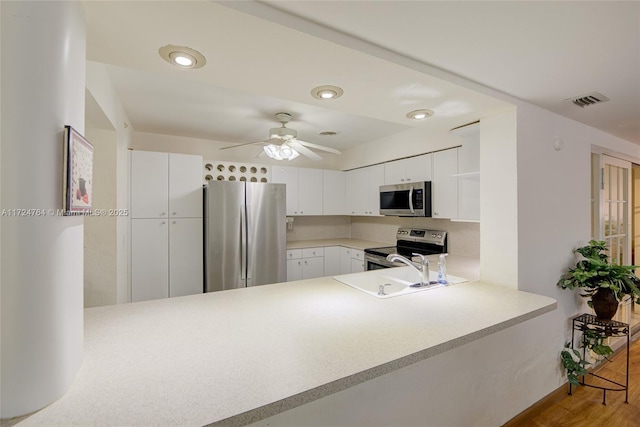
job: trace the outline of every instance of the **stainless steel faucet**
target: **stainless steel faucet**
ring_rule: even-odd
[[[421,261],[419,266],[412,261],[405,257],[395,253],[387,256],[387,260],[391,262],[401,262],[416,269],[420,275],[420,286],[427,286],[430,284],[429,275],[429,261],[423,254],[413,253],[412,255],[420,257]]]

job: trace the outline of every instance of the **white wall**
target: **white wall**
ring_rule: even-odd
[[[445,132],[437,132],[419,128],[415,128],[357,146],[344,151],[340,159],[339,169],[346,170],[380,163],[388,161],[454,147],[462,144],[462,139],[458,136]]]
[[[84,307],[92,307],[117,303],[117,217],[113,215],[97,216],[85,217],[84,232],[85,237],[84,250]],[[117,188],[116,165],[117,155],[116,132],[112,130],[98,129],[90,126],[88,119],[85,136],[94,145],[93,193],[92,210],[109,212],[117,209]]]
[[[388,426],[469,427],[490,427],[499,426],[511,419],[524,395],[527,399],[541,382],[536,376],[535,367],[528,363],[535,360],[540,343],[545,341],[543,326],[549,313],[540,317],[493,334],[424,360],[255,423],[250,426],[308,427],[313,426],[348,426],[353,427]]]
[[[570,334],[570,318],[584,309],[578,293],[559,289],[556,284],[561,275],[575,262],[572,250],[590,239],[590,155],[593,143],[603,152],[612,151],[632,159],[640,158],[640,147],[526,103],[518,102],[517,110],[481,119],[481,201],[482,217],[480,241],[483,280],[525,291],[549,296],[559,301],[557,310],[419,363],[264,420],[255,425],[316,425],[331,424],[368,425],[372,423],[402,425],[501,425],[565,383],[566,377],[560,365],[559,353]],[[563,148],[557,152],[552,145],[556,136],[563,140]]]
[[[517,118],[515,109],[503,113],[482,119],[480,125],[480,169],[481,173],[480,184],[481,219],[480,232],[482,237],[480,244],[481,262],[480,277],[484,281],[518,289],[518,191],[517,184],[519,179],[517,141]]]
[[[102,129],[115,129],[115,138],[112,138],[115,152],[115,159],[111,159],[110,173],[115,177],[115,207],[120,211],[129,209],[129,177],[130,173],[129,160],[129,148],[132,144],[133,129],[129,124],[129,120],[115,89],[103,64],[90,61],[86,61],[87,76],[86,89],[95,103],[95,108],[100,109],[99,114],[105,117]],[[119,215],[115,218],[116,235],[115,239],[116,251],[116,281],[110,284],[116,288],[109,291],[109,293],[115,292],[116,303],[122,303],[129,302],[131,293],[129,279],[130,262],[129,225],[129,217],[125,215]]]
[[[249,162],[257,164],[280,165],[286,164],[288,166],[327,169],[338,169],[339,156],[329,153],[317,152],[323,159],[319,161],[310,160],[301,155],[297,158],[289,162],[277,161],[269,158],[265,155],[261,154],[262,146],[254,145],[226,150],[220,150],[220,148],[235,145],[227,142],[186,137],[139,132],[134,133],[132,148],[137,150],[166,152],[201,155],[206,160]]]
[[[558,369],[558,353],[570,335],[570,318],[585,310],[584,301],[578,293],[560,289],[556,285],[559,278],[571,267],[575,265],[574,249],[586,243],[591,237],[590,211],[591,187],[591,155],[592,145],[600,146],[604,152],[613,150],[630,158],[639,158],[640,147],[579,123],[524,103],[518,110],[518,289],[552,297],[558,301],[558,307],[541,326],[546,331],[547,345],[540,347],[537,357],[531,365],[534,370],[531,376],[537,386],[531,390],[535,393],[522,403],[522,409],[567,381],[564,372]],[[553,147],[553,141],[557,136],[563,141],[562,150],[556,151]]]
[[[81,365],[83,354],[83,218],[57,216],[55,211],[62,208],[63,146],[63,128],[68,125],[84,133],[85,39],[85,23],[81,3],[75,2],[2,2],[0,6],[2,40],[1,53],[2,130],[1,137],[2,209],[43,209],[44,215],[2,216],[1,325],[1,418],[7,418],[33,412],[51,403],[64,394]]]

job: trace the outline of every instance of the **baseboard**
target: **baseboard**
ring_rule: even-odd
[[[529,425],[529,421],[534,417],[545,410],[566,398],[568,394],[568,382],[559,387],[507,422],[501,427],[523,427]]]
[[[525,427],[529,425],[529,421],[537,415],[552,406],[559,402],[568,396],[568,381],[517,415],[502,426],[503,427]],[[604,360],[595,366],[587,370],[592,373],[596,373],[605,366]],[[611,359],[626,350],[626,342],[609,357]],[[634,335],[630,341],[633,342],[640,339],[640,333]]]

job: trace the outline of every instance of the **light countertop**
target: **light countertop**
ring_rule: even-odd
[[[555,309],[556,301],[550,298],[479,282],[465,283],[387,299],[373,297],[330,278],[315,279],[167,299],[85,309],[85,350],[84,363],[70,389],[62,398],[23,421],[18,425],[113,425],[203,425],[219,422],[225,425],[242,425],[264,418],[420,361]]]
[[[345,238],[338,238],[334,239],[308,240],[287,242],[287,249],[299,249],[315,247],[340,246],[363,250],[369,248],[395,246],[392,244],[359,239]],[[470,281],[475,281],[480,279],[480,260],[476,258],[451,254],[446,257],[447,271],[451,274],[466,278]],[[430,269],[437,272],[438,259],[438,255],[431,255],[427,257],[430,262]]]
[[[348,238],[335,238],[331,239],[326,239],[304,240],[287,242],[287,249],[297,249],[315,247],[340,246],[363,250],[369,248],[394,246],[394,244],[358,239]]]

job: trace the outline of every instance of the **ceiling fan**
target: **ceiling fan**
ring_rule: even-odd
[[[271,128],[269,134],[269,139],[255,142],[240,144],[221,148],[221,150],[235,148],[248,145],[257,144],[267,144],[264,148],[264,153],[271,158],[278,160],[292,160],[300,154],[314,160],[319,160],[323,159],[310,148],[335,154],[342,154],[339,150],[324,146],[304,141],[297,138],[297,130],[285,127],[292,117],[289,113],[280,112],[275,115],[277,121],[281,123],[281,127]]]

